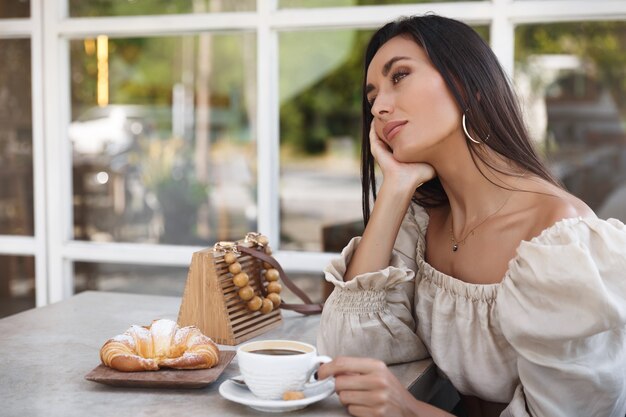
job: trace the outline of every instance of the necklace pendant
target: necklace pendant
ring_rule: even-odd
[[[453,244],[452,249],[453,252],[456,252],[458,249],[458,244],[454,243],[456,244]]]

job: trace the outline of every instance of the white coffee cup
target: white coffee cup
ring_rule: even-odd
[[[325,383],[325,381],[310,382],[311,377],[321,364],[330,362],[332,358],[325,356],[318,356],[315,346],[303,342],[284,340],[263,340],[243,344],[237,350],[237,355],[240,371],[245,382],[252,393],[259,398],[276,400],[281,398],[286,391],[301,391],[306,388]]]

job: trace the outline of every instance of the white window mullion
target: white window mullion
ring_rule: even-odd
[[[37,253],[35,241],[34,237],[26,236],[0,235],[0,254],[5,255],[22,255],[31,256]]]
[[[280,251],[275,256],[275,257],[283,269],[289,273],[295,272],[310,273],[317,273],[321,274],[325,266],[329,264],[331,260],[337,258],[338,254],[331,253],[315,252]]]
[[[34,20],[27,18],[11,18],[7,19],[0,19],[0,38],[22,38],[31,36],[34,29]]]
[[[520,1],[514,1],[510,6],[510,12],[511,18],[516,24],[529,23],[549,23],[565,21],[603,21],[626,20],[626,1],[588,1],[574,0],[570,1],[564,0],[522,0]]]
[[[465,21],[470,24],[485,24],[489,22],[492,6],[491,2],[485,1],[471,1],[463,2],[421,3],[401,5],[342,7],[301,9],[282,9],[275,13],[272,19],[272,27],[276,29],[290,29],[299,30],[306,29],[377,28],[388,22],[403,16],[420,15],[433,12],[440,15]]]
[[[267,235],[275,248],[279,247],[279,207],[278,203],[279,195],[279,119],[278,110],[279,106],[278,79],[278,34],[270,29],[270,19],[276,5],[276,0],[257,0],[257,7],[258,16],[256,37],[257,41],[257,160],[257,184],[258,230]]]
[[[70,141],[67,134],[71,120],[71,104],[70,61],[69,40],[57,35],[54,39],[57,39],[58,73],[59,78],[60,92],[57,97],[58,113],[58,123],[57,130],[53,132],[58,135],[56,142],[58,155],[57,164],[57,173],[60,184],[59,191],[59,200],[56,204],[60,211],[58,219],[60,231],[55,241],[61,247],[73,239],[73,183],[72,179],[73,161]],[[74,270],[71,262],[64,258],[59,262],[58,271],[61,275],[58,279],[60,280],[63,299],[73,296]]]
[[[150,244],[120,243],[99,243],[91,242],[73,241],[63,245],[61,254],[64,259],[72,261],[80,261],[110,263],[143,264],[150,265],[179,266],[187,266],[191,263],[192,253],[206,248],[191,246],[181,246]]]
[[[33,179],[34,207],[35,279],[36,306],[42,306],[48,304],[48,285],[46,239],[47,234],[46,219],[47,203],[45,181],[45,153],[43,121],[43,104],[42,97],[44,97],[43,84],[44,73],[42,64],[44,35],[43,30],[43,0],[35,0],[31,3],[31,18],[33,25],[33,31],[31,37],[31,51],[32,119],[33,133],[32,137],[33,145]]]
[[[77,261],[104,263],[116,263],[189,267],[193,252],[206,249],[202,247],[149,244],[119,243],[101,243],[73,241],[63,245],[61,253],[62,259],[72,262]],[[287,251],[276,251],[275,256],[285,270],[312,273],[319,272],[338,254],[330,253]]]
[[[62,245],[72,237],[71,160],[70,148],[66,133],[69,122],[69,98],[70,94],[69,75],[69,50],[68,41],[59,37],[59,23],[65,6],[62,1],[43,1],[43,68],[45,68],[43,79],[44,93],[43,111],[46,136],[45,145],[45,165],[47,198],[46,215],[47,232],[48,302],[57,302],[72,295],[72,272],[62,255]]]
[[[512,78],[514,65],[514,25],[507,12],[511,5],[511,0],[493,0],[493,12],[490,30],[490,39],[491,47],[508,76]]]
[[[112,37],[132,37],[161,36],[182,33],[190,33],[210,30],[214,31],[221,30],[248,30],[256,28],[256,14],[252,12],[232,13],[178,14],[150,16],[127,16],[63,19],[59,26],[59,35],[68,38],[79,38],[92,37],[98,34],[105,33]]]

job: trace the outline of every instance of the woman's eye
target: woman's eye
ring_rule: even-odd
[[[404,71],[399,71],[392,74],[391,76],[391,80],[393,84],[397,84],[398,83],[409,74],[409,73],[410,72],[402,70]],[[369,106],[372,107],[376,98],[375,96],[373,97],[368,99]]]
[[[408,73],[406,72],[397,72],[392,75],[392,80],[394,84],[396,84],[402,79],[408,75]]]

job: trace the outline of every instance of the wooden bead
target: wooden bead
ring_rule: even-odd
[[[248,309],[252,311],[256,311],[260,309],[261,308],[263,303],[262,299],[258,296],[254,296],[247,304]]]
[[[224,255],[224,260],[228,265],[232,264],[237,261],[237,256],[233,253],[231,252],[229,252]]]
[[[279,278],[279,274],[278,270],[274,269],[275,268],[270,268],[265,272],[265,276],[266,280],[270,282],[277,281]]]
[[[279,294],[275,293],[270,293],[267,295],[267,299],[269,299],[272,303],[274,307],[274,308],[278,308],[281,302],[281,298]]]
[[[274,267],[270,264],[266,262],[263,262],[263,268],[267,270],[272,268]]]
[[[247,285],[249,281],[249,277],[247,273],[243,272],[239,273],[233,277],[233,282],[236,286],[241,288]]]
[[[264,249],[264,251],[267,255],[271,255],[272,253],[272,251],[270,247],[268,246],[267,245]]]
[[[254,297],[254,291],[252,287],[248,285],[240,289],[238,292],[239,297],[244,301],[248,301]]]
[[[267,287],[267,291],[270,293],[275,293],[279,294],[281,292],[282,288],[281,284],[277,282],[270,282]]]
[[[273,309],[274,307],[273,303],[270,299],[266,298],[264,298],[262,302],[262,305],[260,310],[262,314],[266,314],[270,313]]]
[[[269,242],[268,238],[266,236],[262,235],[260,235],[257,239],[257,241],[259,244],[264,246],[268,244]]]
[[[242,267],[240,263],[239,262],[235,262],[235,263],[230,264],[228,268],[229,272],[233,274],[237,274],[241,272],[242,271]]]

